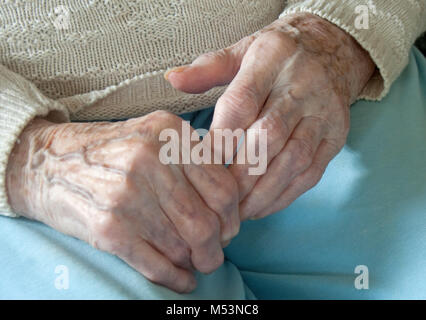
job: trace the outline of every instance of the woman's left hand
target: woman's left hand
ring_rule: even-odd
[[[240,196],[240,216],[242,220],[250,218],[261,218],[286,207],[320,180],[328,164],[344,146],[350,126],[350,107],[373,74],[375,66],[370,57],[351,36],[333,24],[313,14],[300,13],[283,17],[260,31],[225,49],[200,56],[190,65],[177,68],[168,73],[166,77],[175,88],[190,93],[200,93],[220,85],[230,84],[226,91],[217,102],[211,129],[267,129],[267,152],[268,170],[263,176],[248,175],[249,164],[233,164],[230,168],[238,183]]]

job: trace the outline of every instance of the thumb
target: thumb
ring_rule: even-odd
[[[230,47],[214,52],[204,54],[198,57],[192,64],[175,68],[168,71],[165,75],[165,79],[176,89],[188,93],[196,94],[205,92],[214,87],[229,84],[238,72],[243,58],[253,40],[253,37],[247,37]]]

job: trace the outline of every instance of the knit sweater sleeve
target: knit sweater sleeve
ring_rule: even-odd
[[[359,97],[371,100],[380,100],[388,93],[392,84],[408,63],[410,50],[416,39],[426,28],[426,0],[408,0],[404,1],[398,0],[288,0],[284,11],[281,16],[299,12],[308,12],[319,16],[333,23],[353,36],[365,50],[369,52],[371,57],[376,64],[377,70]]]
[[[11,209],[8,200],[6,185],[6,172],[9,156],[20,134],[26,125],[34,118],[38,116],[49,117],[49,120],[63,122],[68,120],[68,112],[66,108],[60,104],[46,97],[37,89],[35,85],[21,76],[0,65],[0,215],[15,217],[18,216]]]

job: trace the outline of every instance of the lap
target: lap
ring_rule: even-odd
[[[239,299],[251,297],[251,290],[259,298],[426,298],[426,292],[426,161],[426,92],[426,61],[417,51],[413,51],[410,64],[393,87],[389,96],[380,103],[360,101],[352,109],[352,129],[346,146],[329,166],[321,182],[285,210],[263,220],[245,222],[239,235],[226,250],[227,262],[217,271],[210,276],[198,275],[199,286],[193,294],[181,296],[151,283],[116,257],[94,249],[83,242],[63,235],[41,224],[23,219],[0,218],[0,259],[2,266],[0,277],[0,298],[109,299],[167,299],[206,298]],[[363,264],[369,268],[369,290],[356,290],[354,268]],[[183,116],[196,127],[206,127],[211,119],[212,109]],[[66,283],[57,283],[67,270],[69,278],[67,290],[63,288]]]
[[[1,268],[0,277],[0,299],[205,299],[209,298],[216,299],[246,299],[246,289],[237,268],[230,262],[226,263],[212,275],[198,277],[199,286],[196,292],[186,295],[180,295],[162,287],[153,284],[118,258],[95,249],[82,241],[66,236],[42,224],[24,219],[15,219],[0,217],[0,232],[1,236],[0,253]]]

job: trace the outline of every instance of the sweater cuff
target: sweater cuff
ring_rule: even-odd
[[[425,7],[423,2],[414,0],[411,4],[402,7],[398,1],[389,0],[375,1],[375,5],[368,1],[352,0],[305,0],[301,1],[289,0],[288,5],[280,17],[294,13],[306,12],[314,14],[333,23],[351,35],[370,55],[378,68],[363,90],[359,97],[370,100],[381,100],[389,91],[392,84],[397,78],[408,63],[410,49],[415,40],[423,30],[423,19],[425,19]],[[364,29],[366,20],[361,27],[359,23],[362,12],[368,13],[368,28]]]
[[[19,216],[11,210],[8,200],[6,185],[6,172],[8,160],[14,146],[17,141],[20,134],[28,123],[34,118],[38,116],[49,116],[49,120],[57,122],[64,122],[68,121],[69,117],[67,109],[60,104],[42,95],[36,86],[21,76],[0,65],[0,215],[15,217]]]

